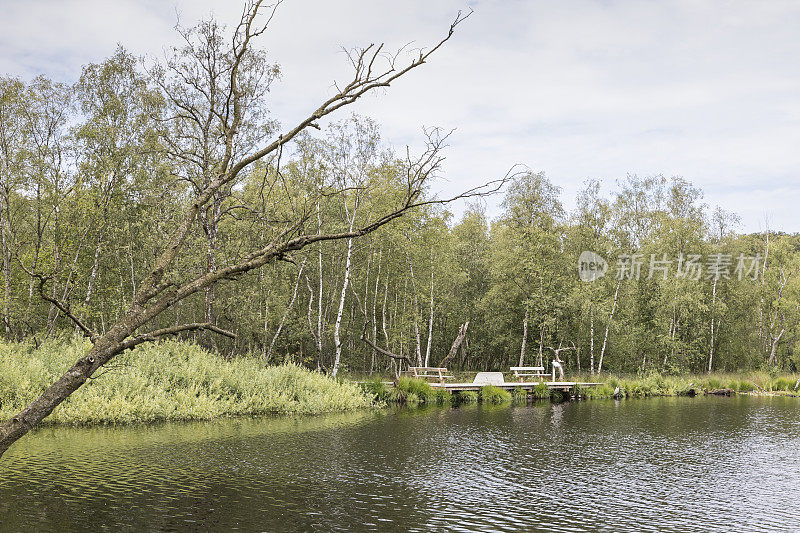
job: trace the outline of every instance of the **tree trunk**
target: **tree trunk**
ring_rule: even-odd
[[[409,265],[409,270],[412,288],[414,309],[413,310],[413,327],[415,338],[415,344],[416,362],[418,366],[423,366],[423,362],[421,352],[421,339],[419,327],[419,316],[420,312],[419,305],[419,301],[416,287],[412,261],[410,256],[407,252],[407,256]]]
[[[774,365],[778,362],[776,360],[777,348],[778,344],[785,332],[785,328],[783,328],[778,335],[778,336],[773,339],[771,346],[771,351],[769,359],[767,364]]]
[[[765,253],[764,260],[762,264],[760,300],[759,309],[759,318],[758,333],[759,345],[763,347],[764,341],[764,302],[765,280],[765,275],[769,253],[770,244],[769,235],[769,228],[767,223],[765,230]]]
[[[269,363],[275,343],[277,340],[282,330],[286,320],[291,310],[296,299],[302,274],[307,258],[304,258],[298,271],[291,299],[283,315],[269,346],[265,360],[265,363]]]
[[[217,254],[218,226],[221,207],[221,199],[219,195],[215,194],[208,210],[201,211],[201,219],[207,240],[206,255],[206,273],[216,272],[217,268]],[[209,323],[215,323],[214,316],[215,293],[213,285],[205,288],[204,309],[205,321]]]
[[[335,357],[332,369],[332,376],[336,377],[340,365],[342,348],[340,333],[341,321],[343,313],[346,294],[349,281],[352,250],[352,238],[347,239],[347,247],[344,277],[334,329],[335,353]],[[350,230],[352,233],[353,224],[351,220]]]
[[[372,316],[372,338],[373,344],[377,342],[377,301],[379,293],[379,283],[381,275],[382,257],[382,247],[379,251],[379,255],[378,270],[375,281],[375,285],[373,297]],[[371,348],[371,356],[369,373],[371,374],[374,372],[376,351],[374,348]]]
[[[597,372],[599,375],[602,371],[603,360],[608,338],[610,326],[612,322],[616,307],[618,298],[618,293],[620,286],[621,281],[618,281],[614,294],[614,298],[611,311],[608,322],[606,326],[605,332],[600,355],[597,368]]]
[[[318,359],[318,365],[322,365],[323,355],[323,254],[321,244],[318,248],[318,279],[319,283],[318,304],[317,327],[316,344]],[[322,235],[322,226],[320,212],[320,205],[317,201],[316,206],[318,225],[318,235]]]
[[[426,352],[424,364],[425,368],[429,366],[430,357],[432,341],[432,337],[434,313],[434,278],[433,255],[431,250],[431,272],[430,295],[430,305],[429,322],[427,342]]]
[[[446,362],[455,356],[458,350],[462,345],[465,339],[467,332],[469,321],[466,321],[460,328],[456,338],[450,350],[443,360],[440,362],[439,366],[443,367]]]
[[[715,330],[714,323],[715,319],[714,312],[716,301],[716,294],[717,278],[715,277],[712,288],[712,304],[711,313],[710,344],[709,357],[707,371],[709,373],[711,373],[713,360],[715,340]]]
[[[2,234],[2,253],[4,286],[3,303],[3,319],[5,330],[6,338],[9,338],[11,330],[11,324],[9,304],[11,290],[10,277],[11,279],[8,238],[7,224],[6,207],[8,200],[4,197],[4,205],[0,205],[0,231]]]
[[[540,328],[540,333],[539,346],[537,358],[537,366],[544,366],[543,361],[543,346],[545,327],[543,324]]]
[[[524,366],[525,353],[528,334],[529,310],[527,306],[526,306],[523,323],[523,331],[521,347],[519,362],[518,366]]]
[[[265,298],[264,310],[263,329],[263,333],[264,335],[262,351],[263,353],[263,359],[267,361],[267,354],[268,346],[267,342],[269,327],[268,328],[269,312],[269,298],[271,293],[271,289],[269,289]]]
[[[594,375],[595,366],[594,355],[594,329],[593,306],[590,310],[590,374]]]
[[[670,350],[665,352],[664,358],[662,366],[666,367],[669,355],[674,353],[675,334],[676,326],[676,314],[674,306],[673,308],[673,313],[670,324],[668,335],[670,339]]]
[[[389,338],[386,325],[387,308],[388,288],[389,280],[387,275],[387,279],[385,281],[384,293],[384,297],[382,305],[382,330],[386,346],[390,346]]]

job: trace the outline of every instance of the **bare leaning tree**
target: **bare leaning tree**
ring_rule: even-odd
[[[189,182],[189,199],[183,213],[175,213],[173,226],[134,295],[128,309],[101,335],[69,308],[69,303],[49,295],[49,300],[91,340],[92,348],[30,405],[0,426],[0,456],[16,441],[32,429],[114,357],[138,345],[182,332],[204,330],[231,336],[208,319],[213,315],[213,287],[220,282],[237,280],[246,273],[279,260],[291,260],[292,253],[314,243],[357,238],[374,231],[419,206],[483,194],[499,188],[506,179],[502,178],[449,199],[428,198],[424,194],[440,167],[442,142],[431,136],[422,155],[407,160],[401,172],[402,193],[383,213],[372,213],[363,223],[327,233],[320,231],[315,219],[319,203],[340,200],[347,190],[332,183],[301,191],[292,188],[280,170],[280,156],[287,144],[311,128],[320,128],[317,121],[351,104],[368,93],[385,87],[424,63],[451,38],[457,26],[469,15],[458,14],[444,37],[431,48],[408,55],[386,53],[383,45],[354,50],[349,54],[353,68],[352,80],[334,86],[335,93],[294,126],[277,135],[264,113],[261,98],[265,84],[274,79],[274,72],[264,67],[263,53],[253,47],[253,41],[266,31],[278,5],[262,6],[262,0],[248,2],[232,37],[226,37],[213,26],[200,26],[200,31],[182,33],[187,43],[184,56],[155,70],[153,74],[173,114],[165,120],[165,150],[172,155],[176,166],[175,179]],[[284,190],[289,207],[270,223],[270,230],[259,244],[222,264],[215,256],[215,225],[222,214],[223,200],[235,195],[242,179],[266,168],[273,168],[274,181],[262,194],[268,196]],[[206,321],[153,329],[154,320],[171,307],[197,293],[206,295]],[[185,278],[188,269],[180,267],[178,259],[188,246],[199,246],[191,237],[199,224],[206,237],[208,263],[201,273]],[[29,272],[44,286],[48,278],[33,271]]]

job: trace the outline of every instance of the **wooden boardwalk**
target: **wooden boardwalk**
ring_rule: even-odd
[[[510,367],[514,374],[513,381],[506,382],[504,373],[499,371],[478,371],[473,382],[449,383],[445,379],[453,377],[447,374],[447,368],[441,367],[410,367],[408,371],[413,377],[428,380],[437,380],[429,383],[432,387],[444,389],[450,391],[479,391],[484,386],[490,385],[506,390],[512,390],[520,388],[529,392],[543,384],[550,390],[555,390],[569,392],[576,386],[587,388],[597,386],[601,383],[585,382],[555,381],[555,366],[552,372],[552,381],[546,381],[547,374],[542,366],[535,367]],[[532,377],[539,378],[541,381],[526,381]]]
[[[600,385],[602,383],[580,382],[569,382],[565,381],[551,382],[545,381],[543,382],[508,382],[493,384],[491,385],[506,390],[513,390],[519,387],[530,392],[535,387],[543,383],[550,389],[562,391],[571,391],[575,385],[586,388]],[[431,383],[431,386],[437,388],[443,388],[450,391],[478,391],[487,384],[475,383]]]

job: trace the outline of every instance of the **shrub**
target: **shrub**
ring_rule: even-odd
[[[785,377],[778,377],[771,382],[770,389],[774,391],[788,391],[794,389],[795,380]]]
[[[512,392],[512,398],[513,402],[518,403],[526,403],[528,394],[526,390],[520,387],[515,387]]]
[[[266,368],[258,358],[238,358],[228,361],[193,344],[169,341],[158,344],[148,344],[119,356],[53,411],[47,421],[53,423],[87,424],[92,423],[110,424],[165,420],[207,419],[237,415],[280,414],[313,414],[357,409],[372,406],[372,400],[354,383],[341,383],[291,363]],[[90,346],[83,338],[48,342],[32,352],[26,344],[0,343],[0,420],[5,420],[28,405],[77,360]]]
[[[373,401],[382,402],[388,401],[392,387],[383,381],[381,377],[377,376],[368,379],[360,384],[363,390],[375,400]]]
[[[491,385],[486,385],[481,387],[480,394],[481,401],[485,403],[492,403],[497,404],[510,401],[512,397],[511,393],[498,387]]]
[[[435,392],[435,396],[437,403],[442,404],[450,404],[453,400],[453,396],[449,390],[441,388],[434,388]]]
[[[460,391],[456,393],[456,401],[459,403],[477,403],[479,399],[479,395],[477,391]]]
[[[397,388],[402,390],[409,394],[415,394],[420,401],[426,402],[435,401],[436,397],[436,390],[427,382],[421,379],[405,377],[401,377],[397,383]]]
[[[587,399],[606,398],[612,398],[614,391],[614,387],[613,387],[607,383],[603,383],[603,384],[585,389],[584,394]]]
[[[533,387],[532,392],[532,397],[535,399],[548,399],[550,396],[550,391],[545,383],[539,383]]]

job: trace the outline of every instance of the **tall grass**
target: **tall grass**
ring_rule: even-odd
[[[169,420],[211,419],[224,416],[270,414],[313,414],[351,410],[371,406],[372,400],[355,384],[336,381],[322,375],[291,364],[266,368],[257,358],[239,358],[228,361],[193,344],[170,341],[157,344],[145,345],[119,356],[61,404],[46,420],[53,423],[108,424]],[[6,420],[31,402],[86,351],[90,344],[82,340],[71,339],[49,342],[37,349],[27,344],[0,343],[0,420]]]
[[[511,401],[512,397],[511,393],[501,388],[490,385],[481,386],[480,393],[480,398],[482,403],[500,404]]]
[[[478,391],[468,391],[460,391],[456,393],[457,403],[471,404],[472,403],[478,403],[479,399],[479,395]]]
[[[363,390],[377,402],[385,402],[389,400],[393,387],[391,383],[387,383],[379,376],[375,376],[367,379],[367,380],[360,383]]]
[[[729,389],[738,393],[775,393],[779,394],[800,393],[794,389],[798,376],[775,376],[765,372],[729,373],[719,373],[708,375],[663,375],[655,372],[642,376],[617,376],[613,375],[591,376],[583,376],[589,381],[600,382],[601,385],[585,389],[586,398],[612,397],[616,390],[619,397],[677,396],[695,394],[707,394],[720,389]]]
[[[398,379],[395,389],[389,394],[388,399],[396,403],[403,403],[412,404],[416,403],[435,404],[448,404],[452,402],[452,394],[445,389],[434,387],[426,381],[418,378],[402,377]]]

